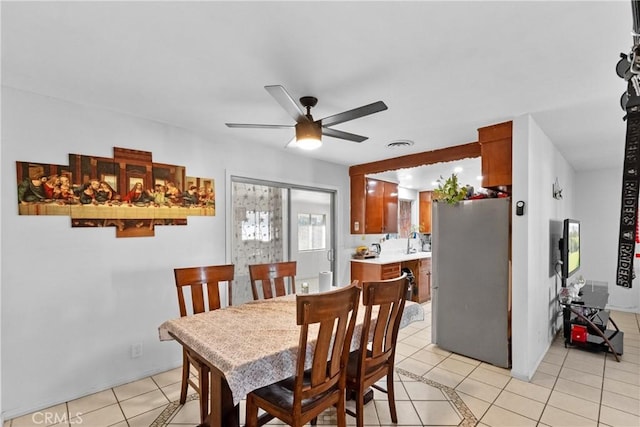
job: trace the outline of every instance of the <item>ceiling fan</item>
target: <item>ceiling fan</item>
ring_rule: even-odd
[[[300,105],[296,103],[282,85],[270,85],[264,87],[287,112],[296,121],[295,125],[246,124],[236,123],[225,123],[229,128],[259,128],[270,129],[295,128],[296,134],[295,145],[303,149],[314,149],[321,146],[321,136],[324,135],[359,143],[366,141],[367,137],[338,130],[328,127],[382,111],[388,108],[384,102],[379,101],[317,120],[314,120],[311,114],[311,108],[317,104],[318,98],[311,96],[304,96],[300,98]],[[306,108],[306,114],[299,106]]]

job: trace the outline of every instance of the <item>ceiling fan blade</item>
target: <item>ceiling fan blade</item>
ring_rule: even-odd
[[[250,128],[271,129],[275,129],[294,128],[294,125],[281,125],[259,124],[253,124],[231,123],[225,123],[226,126],[230,128]]]
[[[351,141],[360,143],[368,139],[368,137],[366,137],[338,130],[329,128],[322,127],[322,134],[328,136],[332,137]]]
[[[323,127],[335,125],[341,123],[386,110],[388,108],[382,100],[377,102],[360,107],[347,111],[330,116],[322,119],[322,125]]]
[[[265,86],[265,88],[298,124],[299,122],[308,120],[305,115],[305,114],[301,108],[288,93],[283,86],[279,85],[271,85],[269,86]]]

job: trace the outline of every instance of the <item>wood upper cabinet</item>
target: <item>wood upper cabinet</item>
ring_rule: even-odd
[[[365,234],[382,233],[384,232],[385,219],[385,189],[384,182],[371,179],[366,179],[366,186],[365,209]]]
[[[363,175],[351,176],[351,234],[369,234],[396,233],[398,229],[398,189],[397,184],[368,178]]]
[[[381,233],[398,233],[398,184],[382,181],[378,181],[377,185],[383,184],[383,191],[384,193],[382,202],[383,210],[383,218]],[[374,227],[370,228],[366,226],[365,229],[366,233],[378,233],[378,228]],[[372,182],[376,180],[368,180]]]
[[[511,191],[512,179],[512,121],[502,123],[478,129],[479,143],[481,147],[482,169],[482,186],[486,188],[509,192]]]
[[[431,233],[431,220],[432,216],[431,212],[432,198],[432,191],[423,191],[419,193],[419,233]]]

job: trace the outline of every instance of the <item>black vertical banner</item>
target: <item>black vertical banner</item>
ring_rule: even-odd
[[[632,287],[636,231],[636,224],[638,216],[638,199],[640,184],[640,112],[637,107],[627,108],[627,127],[623,173],[619,240],[616,279],[616,285],[628,288]]]

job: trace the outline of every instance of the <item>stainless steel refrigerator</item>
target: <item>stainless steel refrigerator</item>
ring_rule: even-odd
[[[432,213],[432,342],[446,350],[501,367],[510,367],[509,306],[510,198],[465,201],[452,205],[441,202],[433,202]]]

